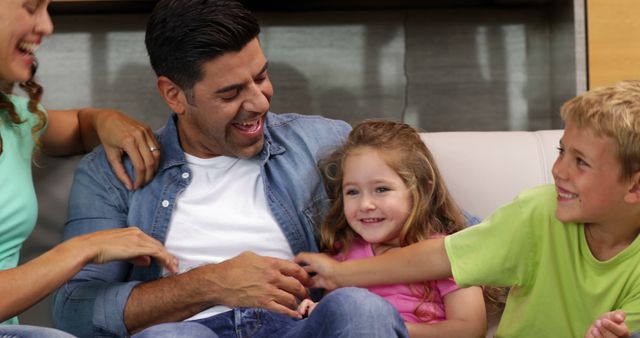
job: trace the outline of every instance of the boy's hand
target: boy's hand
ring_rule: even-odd
[[[585,338],[607,338],[626,337],[630,337],[630,332],[624,321],[626,317],[625,313],[621,310],[608,312],[602,315],[590,326],[585,335]]]
[[[300,264],[305,271],[311,275],[313,284],[310,286],[317,288],[324,288],[330,291],[340,287],[340,286],[335,279],[334,271],[339,262],[325,254],[319,253],[314,253],[304,252],[297,255],[294,260],[296,263]]]

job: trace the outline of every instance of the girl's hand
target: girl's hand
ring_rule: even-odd
[[[177,273],[178,269],[177,259],[167,252],[163,245],[158,241],[146,234],[137,227],[115,229],[105,230],[77,237],[76,243],[89,250],[90,253],[89,262],[97,264],[102,264],[117,260],[127,260],[136,265],[147,266],[151,263],[151,257],[155,258],[163,266],[172,274]]]
[[[109,161],[117,178],[129,189],[138,189],[151,181],[158,166],[160,155],[158,143],[150,127],[135,120],[125,115],[120,111],[109,109],[102,109],[96,114],[95,127],[97,135],[104,147],[107,158]],[[135,172],[135,184],[132,184],[130,179],[125,170],[122,161],[122,155],[126,152],[133,165]]]
[[[630,331],[624,322],[627,314],[620,310],[613,311],[609,312],[602,315],[590,326],[585,335],[585,338],[607,338],[630,337]]]
[[[298,306],[297,310],[303,318],[308,317],[316,306],[318,304],[316,303],[310,299],[303,299]]]
[[[319,253],[314,253],[304,252],[297,255],[294,259],[295,262],[301,265],[304,270],[312,276],[313,287],[320,288],[324,288],[330,291],[342,286],[336,281],[334,272],[339,262],[325,254]]]

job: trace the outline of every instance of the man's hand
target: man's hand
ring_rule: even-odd
[[[624,322],[626,316],[624,312],[620,310],[608,312],[602,315],[590,326],[585,335],[585,338],[607,338],[626,337],[630,337],[630,333],[628,328]]]
[[[233,307],[260,307],[296,318],[301,318],[301,314],[297,310],[298,299],[308,298],[306,287],[310,284],[310,277],[299,265],[293,262],[275,258],[259,256],[251,252],[244,252],[238,256],[218,264],[203,266],[201,273],[205,273],[205,283],[210,283],[216,295],[215,303]],[[215,269],[213,274],[206,274],[209,268]]]

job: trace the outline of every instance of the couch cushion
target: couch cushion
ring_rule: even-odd
[[[551,169],[557,155],[557,148],[563,130],[546,130],[533,132],[519,131],[481,132],[446,132],[422,133],[421,136],[433,154],[450,191],[456,200],[463,209],[483,219],[496,209],[510,201],[520,192],[530,187],[553,182]]]

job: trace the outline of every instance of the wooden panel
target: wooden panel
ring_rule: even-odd
[[[587,0],[587,24],[589,87],[593,88],[614,83],[625,79],[640,79],[640,19],[640,0]]]

